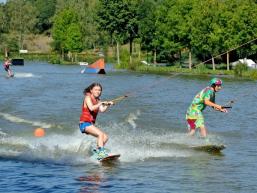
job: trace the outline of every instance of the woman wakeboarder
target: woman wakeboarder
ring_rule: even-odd
[[[104,132],[99,128],[98,128],[94,125],[95,123],[98,112],[104,112],[114,103],[111,101],[100,101],[100,97],[102,92],[102,88],[101,84],[97,83],[92,83],[91,85],[84,89],[84,98],[82,108],[82,114],[81,112],[79,127],[81,132],[86,134],[91,135],[97,138],[97,147],[94,151],[97,155],[97,159],[100,160],[108,156],[108,153],[104,147],[107,141],[108,141],[108,137],[106,133]]]

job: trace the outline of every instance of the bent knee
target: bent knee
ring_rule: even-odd
[[[109,138],[108,135],[104,133],[104,139],[106,142]]]
[[[108,138],[107,134],[103,132],[101,132],[101,134],[100,132],[98,136],[102,138],[106,138],[107,137]]]

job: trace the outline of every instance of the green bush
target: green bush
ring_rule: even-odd
[[[257,70],[251,70],[250,73],[250,78],[253,79],[257,80]]]
[[[207,70],[208,72],[207,66],[206,68],[205,64],[200,64],[196,66],[196,71],[201,74],[206,72]]]
[[[240,64],[242,63],[238,64],[237,64],[234,69],[234,73],[236,77],[237,76],[242,77],[243,76],[243,72],[246,71],[248,70],[246,69],[248,69],[246,64]]]
[[[136,58],[132,58],[132,63],[130,63],[128,64],[128,68],[131,70],[135,70],[139,68],[139,67],[143,65],[140,60],[141,59]]]
[[[134,58],[133,56],[132,60],[132,63],[130,63],[130,54],[127,48],[121,48],[120,51],[120,64],[115,66],[117,67],[115,68],[126,69],[135,70],[137,66],[141,65],[139,60]]]
[[[51,57],[49,62],[53,64],[60,64],[61,62],[60,57],[56,56],[53,56]]]

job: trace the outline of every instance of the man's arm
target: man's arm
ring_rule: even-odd
[[[204,102],[206,105],[212,107],[216,110],[223,112],[228,112],[227,109],[223,108],[221,108],[223,107],[219,105],[210,101],[209,99],[205,99]]]

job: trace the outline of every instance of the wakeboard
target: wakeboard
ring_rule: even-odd
[[[215,145],[209,144],[207,145],[201,145],[191,146],[192,149],[199,151],[204,151],[210,153],[219,153],[226,148],[226,146],[222,144],[218,145]]]
[[[119,159],[120,155],[121,154],[116,154],[114,155],[110,155],[100,160],[99,161],[103,163],[106,162],[110,162],[117,161]]]

